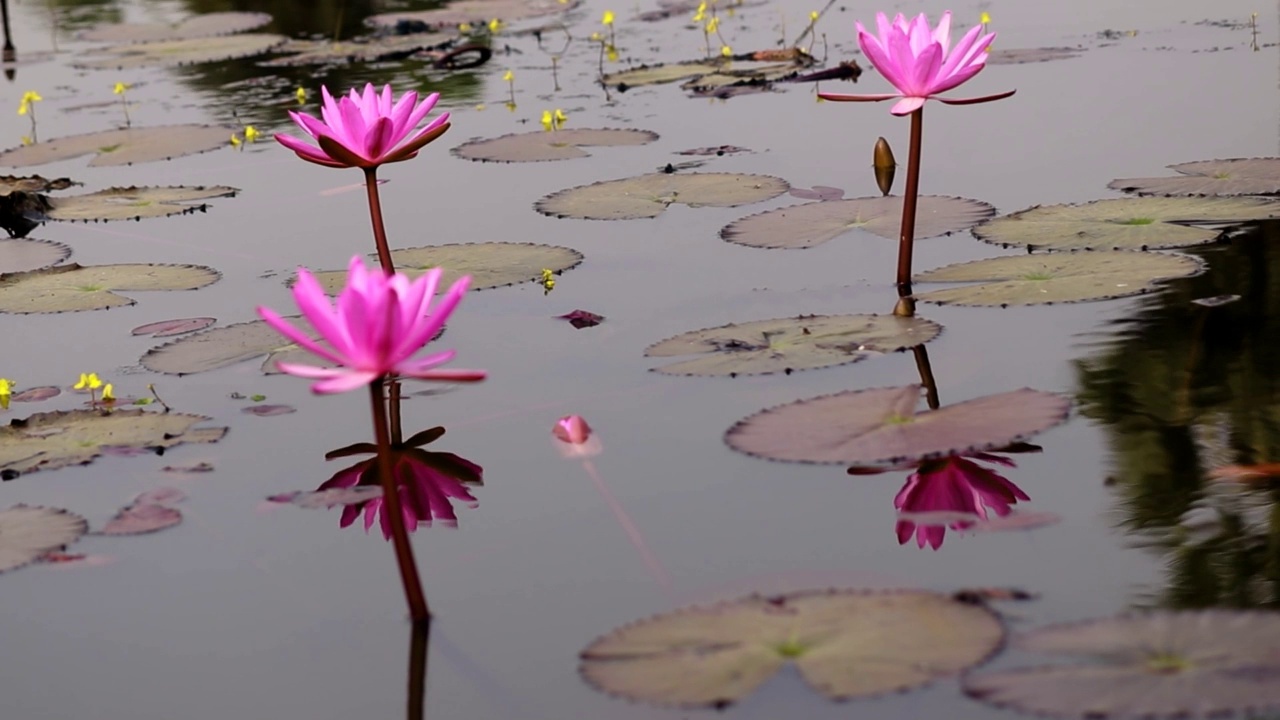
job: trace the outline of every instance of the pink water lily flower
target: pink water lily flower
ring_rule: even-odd
[[[438,101],[439,93],[432,93],[419,103],[417,92],[407,92],[394,102],[391,85],[386,85],[379,94],[372,84],[366,84],[362,94],[352,89],[349,95],[336,100],[322,85],[321,119],[305,113],[289,111],[291,118],[318,143],[317,147],[289,134],[275,134],[275,139],[307,161],[330,167],[375,168],[379,165],[413,158],[421,148],[443,134],[450,126],[448,113],[441,114],[415,134],[410,135]]]
[[[309,351],[337,365],[330,368],[280,362],[277,367],[285,373],[320,380],[311,387],[318,394],[343,392],[363,387],[388,374],[417,379],[456,382],[473,382],[485,379],[485,370],[436,369],[454,358],[455,351],[449,350],[414,359],[414,355],[438,334],[466,292],[470,277],[466,275],[455,282],[436,305],[432,302],[444,270],[436,267],[414,280],[401,273],[389,274],[367,269],[359,255],[350,261],[347,283],[333,304],[311,272],[301,268],[292,293],[305,318],[320,336],[319,342],[266,307],[257,307],[258,314],[278,332]]]
[[[987,51],[995,37],[994,33],[982,34],[982,26],[977,25],[970,29],[953,48],[950,43],[951,15],[949,11],[943,14],[936,28],[931,29],[924,13],[909,21],[899,13],[891,23],[883,12],[877,14],[878,36],[871,35],[860,22],[856,23],[859,45],[867,58],[880,74],[898,90],[896,94],[854,95],[819,93],[820,98],[836,101],[874,101],[900,99],[890,111],[896,115],[908,115],[921,108],[928,98],[951,104],[968,104],[999,99],[1014,94],[1010,92],[988,97],[965,99],[952,99],[936,97],[941,93],[961,85],[982,70],[987,60]]]
[[[1003,476],[964,457],[953,455],[942,459],[923,463],[909,478],[894,500],[895,508],[913,519],[899,519],[895,527],[899,543],[904,544],[914,535],[921,549],[927,544],[936,550],[942,545],[947,528],[962,530],[973,526],[976,521],[988,519],[990,511],[1000,518],[1009,515],[1017,502],[1030,500],[1029,496]],[[1006,458],[986,453],[970,455],[973,459],[1014,467],[1014,463]],[[931,514],[944,518],[935,522],[926,522],[923,517]]]

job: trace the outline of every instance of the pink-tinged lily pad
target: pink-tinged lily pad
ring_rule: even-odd
[[[85,519],[64,509],[29,506],[19,504],[0,512],[0,574],[35,562],[46,553],[61,550],[87,533],[87,523]]]
[[[788,192],[791,196],[804,199],[823,201],[841,200],[846,192],[842,189],[828,186],[815,186],[811,189],[794,187]]]
[[[588,311],[578,309],[564,315],[555,317],[566,320],[576,329],[580,329],[597,326],[605,320],[605,317]]]
[[[98,534],[113,536],[145,534],[165,529],[180,524],[183,519],[182,513],[176,509],[161,505],[135,503],[123,508],[100,530]]]
[[[657,173],[622,179],[600,182],[559,191],[541,199],[534,205],[537,212],[554,217],[599,220],[611,220],[653,218],[659,216],[672,204],[682,204],[692,207],[733,207],[765,201],[785,193],[790,187],[785,180],[771,176],[731,173],[701,173],[679,174]]]
[[[497,138],[473,140],[453,148],[452,153],[460,158],[476,161],[499,162],[531,162],[565,160],[591,156],[582,147],[603,147],[636,146],[651,143],[658,139],[658,134],[649,131],[634,129],[609,129],[571,128],[552,132],[538,131],[506,135]]]
[[[347,488],[334,488],[316,491],[296,491],[269,496],[267,500],[272,503],[287,504],[292,504],[305,509],[326,509],[341,505],[357,505],[362,504],[372,499],[381,497],[382,491],[380,486],[356,486]]]
[[[141,126],[63,137],[9,149],[0,154],[0,165],[15,166],[31,166],[57,162],[91,154],[95,156],[88,166],[95,167],[126,165],[164,160],[210,151],[229,146],[230,128],[215,126],[189,124],[181,125],[146,127]]]
[[[278,404],[260,404],[245,407],[241,409],[242,413],[263,417],[268,417],[296,413],[296,408],[288,405]]]
[[[724,227],[720,233],[721,239],[738,244],[766,248],[802,249],[820,245],[854,230],[859,230],[893,240],[898,240],[902,209],[902,198],[898,196],[875,196],[789,206],[746,217]],[[915,236],[918,240],[968,229],[995,214],[994,206],[980,201],[956,197],[936,196],[920,196]]]
[[[1180,175],[1168,177],[1116,179],[1109,183],[1108,188],[1145,195],[1184,196],[1280,195],[1280,157],[1262,157],[1258,158],[1241,158],[1191,162],[1168,166]]]
[[[210,317],[196,317],[170,320],[157,322],[135,327],[130,333],[135,336],[148,335],[159,338],[179,335],[202,330],[214,324],[217,319]]]
[[[277,361],[314,363],[314,356],[289,341],[261,319],[203,331],[151,349],[139,360],[142,366],[155,372],[177,375],[185,375],[213,370],[266,356],[261,369],[268,374],[278,374]],[[305,331],[310,328],[301,317],[289,316],[288,320]]]
[[[272,19],[269,14],[258,12],[215,12],[195,15],[175,24],[138,24],[128,23],[101,25],[79,33],[76,37],[83,41],[117,43],[150,42],[166,40],[178,40],[228,35],[258,28],[269,23]]]
[[[31,271],[55,265],[71,255],[71,247],[62,244],[43,240],[8,238],[0,240],[0,274]]]
[[[40,386],[27,389],[12,395],[11,400],[14,402],[40,402],[60,395],[62,391],[58,386]]]
[[[852,391],[806,399],[764,410],[738,422],[725,435],[726,444],[739,452],[770,460],[812,463],[836,463],[861,466],[892,465],[993,450],[1025,439],[1066,421],[1072,403],[1065,396],[1026,388],[970,400],[931,411],[916,412],[922,398],[921,385],[913,385]]]

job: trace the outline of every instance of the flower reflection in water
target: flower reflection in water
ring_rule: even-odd
[[[966,456],[954,455],[921,463],[894,499],[894,504],[900,515],[895,527],[899,544],[906,544],[914,534],[918,547],[924,548],[926,544],[936,550],[942,546],[948,526],[953,530],[968,530],[979,522],[988,520],[992,513],[997,517],[1007,517],[1018,500],[1029,501],[1030,497],[1010,481],[993,470],[978,464],[975,460],[1011,467],[1016,466],[1010,459],[988,453],[976,453]]]

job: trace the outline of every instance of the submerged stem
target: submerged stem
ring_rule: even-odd
[[[431,621],[429,617],[427,619],[413,622],[412,626],[408,678],[408,695],[407,720],[423,720],[425,716],[425,706],[428,651]]]
[[[922,120],[923,108],[919,108],[911,114],[911,123],[907,178],[904,194],[903,211],[900,229],[900,240],[896,282],[899,288],[909,287],[911,278],[912,255],[914,239],[916,212],[919,188],[920,160],[922,144]]]
[[[380,264],[385,274],[391,274],[395,272],[386,236],[381,207],[376,176],[376,167],[364,169],[370,213],[375,241]]]
[[[387,416],[387,410],[383,392],[384,381],[380,378],[370,385],[375,436],[378,452],[379,476],[383,492],[383,510],[389,522],[394,547],[412,620],[416,622],[429,620],[430,614],[421,585],[406,527],[396,481],[394,476]]]

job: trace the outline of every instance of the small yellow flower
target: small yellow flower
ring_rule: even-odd
[[[508,69],[503,76],[503,80],[509,83],[514,81],[514,72]]]
[[[712,17],[706,24],[706,33],[709,34],[715,33],[718,29],[719,21],[719,17]]]
[[[811,22],[816,22],[819,18],[820,14],[816,11],[811,11],[809,15]]]
[[[261,133],[252,125],[247,125],[244,129],[245,140],[250,143],[255,142]]]
[[[557,108],[554,112],[554,120],[557,127],[561,126],[567,122],[567,116],[561,109]]]
[[[480,103],[476,105],[475,104],[474,109],[477,111],[483,111],[486,109],[486,105],[484,103]]]
[[[29,111],[33,109],[33,103],[44,100],[36,91],[27,91],[23,94],[18,111],[18,115],[26,115]]]
[[[707,3],[704,1],[699,4],[695,15],[693,18],[693,22],[700,23],[704,20],[707,7]]]
[[[606,10],[603,14],[601,23],[606,26],[610,26],[613,25],[615,18],[615,13],[610,10]]]
[[[593,42],[600,42],[603,40],[603,36],[598,32],[593,32],[589,38]]]
[[[114,402],[116,398],[114,397],[113,390],[113,386],[111,383],[107,383],[103,388],[101,400],[105,402]]]
[[[298,87],[294,94],[298,104],[305,104],[308,95],[306,90],[302,87]]]
[[[79,380],[72,388],[79,390],[87,389],[92,390],[102,387],[102,383],[96,373],[81,373]]]
[[[516,102],[512,101],[508,101],[504,103],[506,107],[509,111],[514,113],[517,108]]]
[[[609,62],[619,62],[619,53],[617,49],[614,45],[611,44],[606,47],[606,56]]]
[[[239,147],[242,145],[242,141],[240,139],[237,134],[233,133],[230,138],[230,142],[233,147]]]
[[[21,136],[21,145],[26,146],[33,144],[33,139],[29,136]]]
[[[731,47],[727,45],[723,45],[721,48],[721,55],[727,58],[732,57],[732,51]]]
[[[468,23],[462,23],[457,26],[460,33],[468,33],[472,31],[472,26]]]
[[[980,24],[985,26],[991,22],[991,18],[988,12],[984,11],[980,14]]]
[[[10,402],[10,398],[12,393],[13,381],[6,378],[0,378],[0,408],[4,409],[8,409]]]
[[[546,131],[550,131],[554,129],[554,119],[550,110],[544,110],[541,119],[541,123]]]
[[[116,82],[114,86],[113,93],[119,95],[123,95],[131,86],[130,84],[121,82]]]
[[[504,24],[499,18],[494,18],[489,21],[488,26],[489,31],[494,34],[498,33]]]

